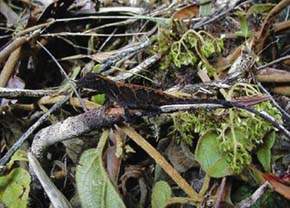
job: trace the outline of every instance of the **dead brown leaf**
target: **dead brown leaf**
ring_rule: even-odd
[[[290,187],[283,184],[285,182],[279,178],[271,174],[266,173],[268,174],[263,174],[263,176],[271,185],[273,190],[279,193],[285,197],[285,198],[290,199]]]
[[[199,15],[199,4],[195,3],[193,4],[192,4],[188,6],[184,7],[173,14],[172,17],[173,19],[182,20],[186,19],[190,19]]]

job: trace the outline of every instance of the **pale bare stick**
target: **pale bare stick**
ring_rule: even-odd
[[[41,97],[55,94],[59,91],[57,90],[34,90],[24,89],[6,88],[0,87],[0,98],[11,98],[28,97]]]

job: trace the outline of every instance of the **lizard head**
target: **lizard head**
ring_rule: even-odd
[[[107,78],[106,78],[99,74],[95,73],[88,73],[82,78],[78,81],[77,82],[77,87],[80,88],[85,88],[94,90],[97,93],[104,93],[104,92],[108,86],[108,82],[113,82]]]

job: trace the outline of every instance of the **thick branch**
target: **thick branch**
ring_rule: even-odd
[[[111,126],[116,123],[124,121],[124,112],[122,108],[111,108],[109,111],[104,108],[100,109],[94,109],[79,115],[72,117],[70,117],[63,121],[55,124],[51,126],[45,128],[39,131],[35,136],[32,145],[31,150],[34,155],[38,158],[42,157],[44,152],[49,146],[61,141],[63,141],[71,138],[76,137],[82,134],[90,131],[94,129],[98,129]]]

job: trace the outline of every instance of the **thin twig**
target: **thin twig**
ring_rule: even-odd
[[[271,124],[282,132],[286,136],[290,139],[290,133],[284,126],[279,123],[273,118],[264,112],[260,112],[248,106],[242,104],[236,103],[231,103],[233,102],[229,103],[229,106],[222,104],[209,103],[189,104],[166,105],[160,107],[161,111],[164,113],[171,113],[179,111],[186,111],[191,109],[206,108],[210,108],[229,107],[233,107],[242,109],[252,113],[260,117],[266,121]],[[233,104],[232,106],[230,105]]]
[[[60,33],[56,33],[42,34],[41,37],[50,37],[67,36],[75,36],[92,37],[108,37],[112,35],[110,34],[105,34],[95,33],[91,33],[73,32],[58,32]],[[148,33],[146,32],[141,32],[137,33],[128,33],[118,34],[114,34],[114,37],[121,37],[136,36],[145,35]]]
[[[58,90],[35,90],[23,89],[5,88],[0,87],[0,97],[3,98],[11,98],[28,97],[41,97],[45,96],[52,95],[58,92]]]
[[[37,37],[40,33],[40,29],[34,31],[31,35],[26,37],[24,36],[17,38],[14,40],[7,46],[2,50],[0,52],[0,65],[5,62],[5,61],[10,54],[16,49],[21,46],[25,43],[29,41],[31,39]]]
[[[60,69],[62,74],[64,75],[70,86],[79,100],[80,104],[81,104],[82,108],[86,113],[87,109],[81,98],[79,94],[74,86],[74,83],[72,82],[63,68],[53,55],[51,54],[49,50],[38,41],[37,40],[37,44],[40,45],[41,48],[49,55],[59,68]]]
[[[248,208],[253,206],[251,205],[254,205],[257,200],[261,198],[268,188],[270,183],[266,182],[264,183],[249,197],[248,197],[237,204],[236,203],[235,208]]]
[[[32,134],[34,130],[38,127],[48,118],[50,114],[64,104],[70,97],[70,95],[67,95],[64,99],[59,102],[55,104],[44,114],[23,134],[17,141],[17,142],[13,144],[13,145],[7,152],[0,160],[0,168],[6,164],[12,156],[21,146],[28,137]]]
[[[96,52],[96,50],[91,48],[89,48],[85,46],[81,46],[76,44],[72,41],[67,38],[60,36],[58,37],[56,37],[64,41],[69,44],[73,47],[79,49],[85,50],[89,52],[93,52],[92,53]],[[66,58],[59,58],[61,59],[57,59],[60,60],[66,60]],[[80,54],[76,55],[72,55],[73,57],[75,56],[79,56]],[[90,55],[86,55],[88,56],[83,58],[86,58]]]
[[[180,176],[176,169],[174,169],[164,157],[148,142],[132,128],[131,128],[127,126],[124,126],[120,129],[128,136],[138,145],[152,157],[155,161],[174,181],[186,194],[192,198],[197,202],[199,202],[203,199],[199,197],[198,193],[193,190],[193,189],[187,182],[184,178]]]
[[[283,61],[286,60],[290,59],[290,55],[286,55],[288,56],[284,56],[270,62],[261,66],[257,67],[257,70],[260,70],[275,64]]]
[[[200,197],[204,197],[204,196],[208,190],[208,188],[210,184],[210,179],[211,179],[209,175],[207,174],[206,174],[203,180],[203,184],[201,189],[200,189],[199,193],[198,193]]]
[[[54,22],[55,24],[55,20],[54,19],[50,19],[49,22],[44,23],[40,24],[30,27],[18,32],[17,34],[16,32],[16,36],[19,37],[27,34],[36,30],[47,28],[53,24]]]
[[[21,46],[28,41],[28,38],[26,37],[22,37],[18,38],[13,41],[7,46],[2,50],[0,52],[0,65],[5,62],[9,55],[16,49]]]
[[[249,1],[241,1],[237,2],[234,6],[231,7],[226,9],[227,10],[221,11],[221,12],[217,14],[211,15],[208,17],[195,24],[194,23],[193,29],[198,29],[217,20],[224,16],[230,12],[236,9],[236,7],[237,7],[243,4],[250,2],[252,0],[247,0]]]
[[[99,52],[103,51],[102,50],[106,45],[112,38],[112,36],[113,38],[118,29],[116,27],[109,37],[106,38],[106,39],[99,48],[98,51]]]
[[[120,21],[107,24],[98,26],[99,27],[92,28],[85,31],[84,32],[84,33],[88,33],[95,32],[98,30],[110,27],[124,26],[125,25],[136,22],[136,20],[132,19],[127,19],[129,20]]]
[[[115,81],[126,80],[128,79],[132,76],[141,72],[142,71],[146,70],[148,68],[153,64],[157,62],[161,57],[161,55],[160,54],[156,54],[148,58],[141,63],[135,67],[123,73],[121,73],[115,77],[114,77],[111,79]]]
[[[170,20],[170,18],[153,17],[147,16],[136,15],[134,16],[100,16],[96,15],[98,16],[86,16],[82,17],[64,18],[60,18],[55,20],[55,22],[64,22],[75,21],[88,20],[92,20],[109,19],[114,19],[112,20],[121,19],[133,19],[148,20],[157,22],[168,23]]]
[[[122,52],[116,55],[111,58],[108,59],[101,64],[101,69],[97,72],[100,73],[107,71],[113,65],[124,57],[131,53],[136,52],[146,47],[151,44],[151,41],[149,40],[146,41],[137,45],[133,47],[133,46],[129,48],[122,50]]]
[[[276,108],[278,108],[279,111],[280,109],[280,112],[288,119],[286,120],[290,120],[290,115],[279,105],[268,91],[268,90],[264,88],[262,84],[259,82],[257,82],[257,85],[261,88],[263,92],[270,96],[270,98]]]

